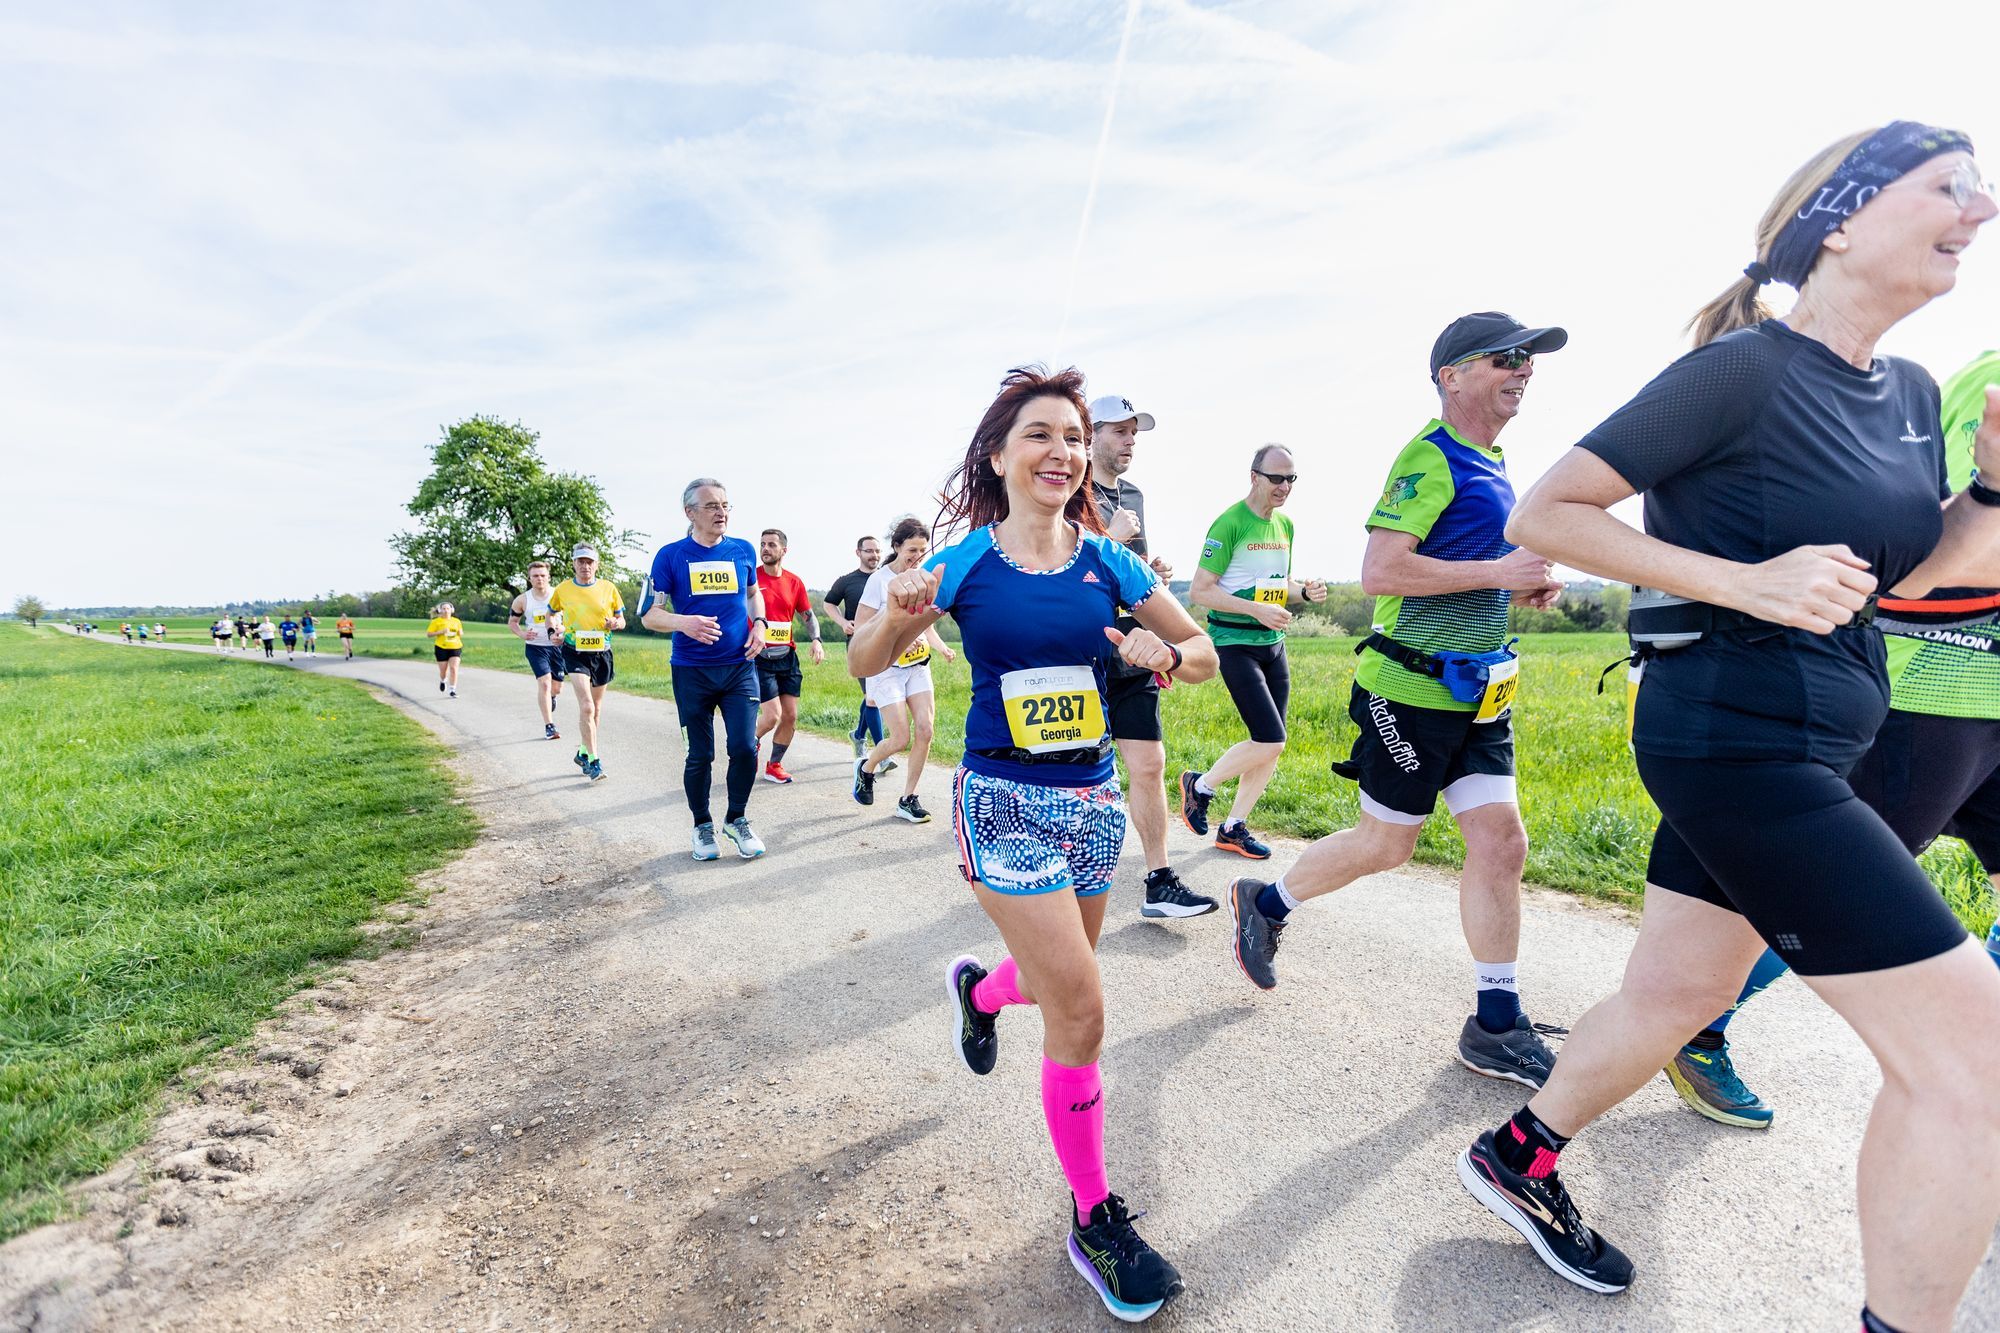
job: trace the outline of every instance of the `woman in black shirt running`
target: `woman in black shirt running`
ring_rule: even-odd
[[[2000,1215],[2000,976],[1881,819],[1855,797],[1846,780],[1889,707],[1884,647],[1871,623],[1873,594],[2000,580],[2000,490],[1945,498],[1937,385],[1918,365],[1874,354],[1892,325],[1955,285],[1959,254],[1996,211],[1961,134],[1899,121],[1834,145],[1794,175],[1759,225],[1757,262],[1694,322],[1697,346],[1570,451],[1516,508],[1507,536],[1569,566],[1690,599],[1708,628],[1698,642],[1651,656],[1638,695],[1634,741],[1639,773],[1662,813],[1649,866],[1645,918],[1620,989],[1579,1020],[1544,1091],[1460,1158],[1460,1179],[1564,1277],[1599,1291],[1623,1289],[1632,1264],[1583,1223],[1555,1170],[1567,1138],[1641,1086],[1733,995],[1767,943],[1853,1027],[1880,1061],[1885,1080],[1861,1148],[1858,1179],[1870,1329],[1945,1328]],[[1992,394],[1976,445],[1981,461],[2000,477],[2000,393]],[[1786,320],[1770,319],[1757,294],[1773,278],[1800,289]],[[1645,495],[1644,535],[1604,511],[1636,493]]]

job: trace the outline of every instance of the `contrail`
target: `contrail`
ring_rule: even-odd
[[[1128,0],[1123,30],[1114,63],[1106,105],[1072,253],[1065,293],[1065,304],[1061,322],[1053,344],[1052,369],[1062,366],[1061,349],[1066,338],[1074,303],[1074,295],[1080,263],[1092,217],[1109,141],[1117,99],[1129,48],[1142,0]]]

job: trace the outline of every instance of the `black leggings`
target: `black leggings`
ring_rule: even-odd
[[[1265,645],[1217,645],[1220,673],[1252,741],[1281,745],[1287,737],[1285,717],[1289,699],[1290,677],[1284,642]]]
[[[1662,812],[1649,863],[1647,882],[1669,891],[1701,899],[1741,914],[1784,961],[1803,975],[1834,975],[1878,970],[1922,961],[1952,949],[1968,937],[1965,928],[1883,818],[1857,798],[1843,774],[1820,763],[1666,758],[1640,753],[1636,763],[1645,787]]]

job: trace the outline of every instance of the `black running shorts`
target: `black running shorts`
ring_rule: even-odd
[[[1872,971],[1919,962],[1948,951],[1967,938],[1967,931],[1884,819],[1858,798],[1842,774],[1820,763],[1786,760],[1669,759],[1640,752],[1636,760],[1641,779],[1662,813],[1648,867],[1648,883],[1742,914],[1783,960],[1802,975],[1834,975]]]
[[[562,649],[564,676],[575,675],[586,677],[593,686],[601,687],[609,684],[614,677],[613,651],[608,648],[601,651],[579,652],[571,645],[565,644]]]
[[[1106,677],[1107,722],[1114,740],[1159,742],[1164,739],[1160,713],[1160,688],[1153,672],[1124,674],[1113,669]]]
[[[434,657],[436,661],[441,663],[452,659],[461,658],[463,649],[434,647]]]
[[[1333,765],[1335,773],[1360,783],[1362,810],[1389,823],[1419,824],[1432,813],[1440,793],[1453,816],[1482,805],[1517,802],[1511,714],[1483,724],[1473,722],[1474,712],[1427,708],[1388,700],[1356,685],[1351,692],[1349,712],[1359,730],[1348,761]]]
[[[803,676],[802,666],[796,649],[792,648],[775,658],[760,654],[755,660],[759,686],[759,702],[769,702],[783,695],[796,698],[802,696]]]
[[[1963,838],[1989,874],[2000,870],[2000,721],[1936,716],[1892,709],[1849,780],[1857,796],[1879,813],[1913,856],[1941,834]]]
[[[1221,676],[1252,741],[1269,744],[1282,744],[1287,736],[1285,718],[1288,705],[1290,683],[1289,668],[1284,642],[1262,645],[1230,644],[1217,646]]]

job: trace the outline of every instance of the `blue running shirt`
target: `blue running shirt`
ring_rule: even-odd
[[[720,638],[706,645],[678,631],[672,637],[671,665],[715,666],[742,663],[749,632],[747,593],[756,588],[758,557],[754,548],[741,538],[725,537],[714,546],[704,546],[691,536],[660,548],[651,567],[652,589],[665,595],[668,606],[677,614],[714,617],[720,628]]]
[[[1115,625],[1120,605],[1136,610],[1159,586],[1154,572],[1128,549],[1101,536],[1082,532],[1071,559],[1055,571],[1029,571],[1016,566],[998,546],[989,526],[927,557],[925,569],[944,569],[936,604],[956,621],[972,676],[972,696],[966,719],[964,767],[975,773],[1036,786],[1084,787],[1110,780],[1115,770],[1109,748],[1096,764],[1027,763],[979,755],[979,750],[1024,749],[1041,755],[1097,746],[1107,734],[1104,680],[1117,652],[1103,631]]]

